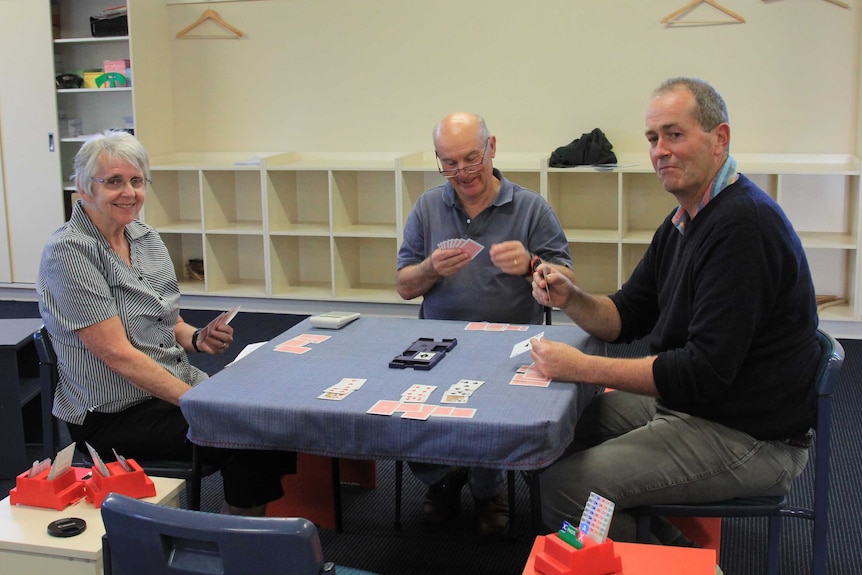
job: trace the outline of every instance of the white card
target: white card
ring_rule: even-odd
[[[543,331],[535,336],[533,336],[514,345],[511,353],[510,358],[516,357],[516,356],[531,350],[531,341],[534,337],[536,339],[541,339],[545,333]]]

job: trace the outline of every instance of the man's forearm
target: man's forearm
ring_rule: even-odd
[[[605,341],[614,341],[620,336],[621,322],[617,308],[608,296],[594,296],[575,286],[575,290],[562,310],[579,326],[591,335]]]
[[[440,276],[432,267],[430,257],[423,261],[423,262],[402,268],[396,272],[396,290],[403,299],[410,300],[427,293],[436,283]]]

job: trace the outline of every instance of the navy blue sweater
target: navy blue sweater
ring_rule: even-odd
[[[619,341],[629,341],[646,336],[651,354],[658,355],[652,370],[662,403],[671,408],[721,423],[761,439],[784,439],[802,434],[813,424],[815,392],[813,381],[820,353],[816,332],[817,314],[814,290],[806,257],[797,235],[778,204],[743,175],[710,201],[690,223],[684,236],[671,224],[671,215],[662,223],[633,275],[612,298],[620,312],[623,325]]]

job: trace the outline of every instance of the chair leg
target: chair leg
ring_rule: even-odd
[[[767,559],[767,575],[778,575],[780,567],[780,542],[782,527],[782,517],[778,515],[768,517],[768,536]]]
[[[531,526],[535,534],[540,534],[544,529],[541,516],[541,492],[539,478],[539,473],[536,471],[524,471],[523,476],[528,487],[529,491]]]
[[[202,462],[198,446],[192,443],[192,472],[190,477],[186,481],[186,503],[189,510],[199,511],[201,506],[202,472]]]
[[[112,575],[113,573],[111,553],[110,546],[107,534],[103,534],[101,539],[102,543],[102,553],[103,575]]]
[[[828,489],[823,492],[819,493],[817,487],[815,487],[815,501],[813,535],[813,546],[812,569],[813,575],[824,575],[827,573],[828,551],[828,512],[829,502],[828,483],[829,479],[828,474],[820,471],[817,478],[821,485],[826,485]],[[816,456],[820,457],[821,453]]]
[[[339,534],[343,532],[342,501],[341,497],[340,464],[338,458],[332,458],[333,501],[335,520],[335,531]]]
[[[403,461],[397,459],[395,462],[395,530],[400,532],[402,527],[401,522],[401,508],[402,498],[403,476]]]
[[[636,539],[637,543],[646,544],[651,543],[651,516],[645,513],[637,514],[636,520],[637,524]]]
[[[508,495],[509,515],[509,533],[514,533],[515,504],[516,498],[516,480],[515,471],[509,470],[507,473]]]

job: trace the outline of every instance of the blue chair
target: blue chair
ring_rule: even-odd
[[[650,542],[650,520],[652,516],[685,517],[768,517],[768,540],[767,575],[779,574],[780,538],[783,517],[797,517],[813,521],[813,556],[811,572],[815,575],[826,575],[828,553],[828,520],[832,414],[832,399],[833,389],[844,361],[844,350],[840,343],[827,333],[818,330],[822,354],[816,375],[817,396],[816,403],[816,421],[814,429],[814,502],[812,508],[789,506],[786,497],[759,497],[700,504],[672,504],[647,506],[633,510],[638,516],[638,542],[646,543]]]
[[[215,514],[153,504],[111,492],[103,501],[101,511],[106,533],[103,537],[103,566],[105,575],[154,575],[207,574],[236,575],[250,573],[258,575],[318,575],[323,573],[335,575],[336,566],[325,561],[316,527],[309,521],[301,518],[252,517]],[[338,566],[337,575],[372,575],[365,571]]]
[[[55,392],[59,379],[56,355],[47,330],[43,325],[33,336],[40,366],[42,422],[44,446],[46,457],[53,457],[59,447],[60,433],[60,421],[52,415],[52,410]],[[202,478],[211,475],[218,470],[216,466],[202,463],[198,447],[192,444],[192,459],[186,461],[172,460],[135,460],[149,476],[183,479],[186,483],[186,502],[188,509],[200,510]],[[93,463],[88,454],[78,454],[80,466],[92,467]]]

